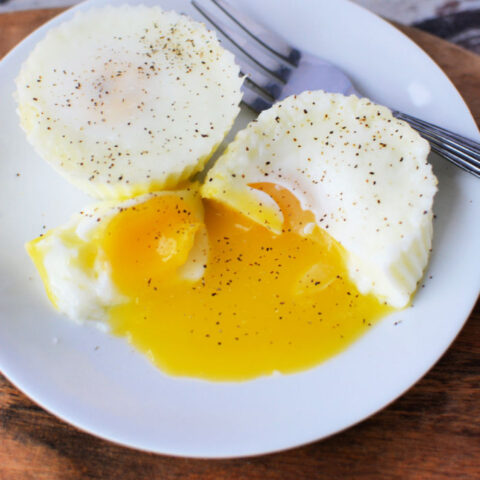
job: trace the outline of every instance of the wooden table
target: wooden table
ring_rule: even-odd
[[[329,479],[402,480],[445,479],[449,480],[480,479],[480,303],[454,344],[433,370],[405,395],[380,413],[357,426],[326,440],[285,452],[256,458],[220,461],[181,459],[142,453],[114,445],[81,432],[50,415],[37,406],[0,375],[0,480],[141,479],[181,480],[292,479],[299,480]],[[416,30],[405,28],[405,32],[439,63],[457,86],[480,125],[480,57]],[[35,28],[62,10],[56,9],[9,13],[0,15],[0,57]]]

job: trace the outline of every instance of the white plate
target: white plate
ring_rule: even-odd
[[[48,28],[73,15],[71,10],[34,33],[0,63],[0,216],[2,228],[0,239],[0,370],[20,389],[52,413],[82,429],[118,443],[154,452],[194,457],[228,457],[266,453],[320,439],[345,428],[378,411],[415,383],[439,358],[458,333],[473,306],[479,290],[480,270],[478,250],[480,189],[478,181],[437,158],[431,158],[441,186],[434,205],[436,213],[434,249],[424,284],[414,300],[414,307],[388,317],[346,351],[314,369],[293,375],[269,377],[242,383],[218,383],[166,377],[122,340],[101,333],[94,328],[77,326],[56,315],[48,303],[40,281],[23,248],[23,243],[41,233],[43,224],[50,228],[63,222],[89,200],[66,183],[32,151],[18,125],[12,94],[16,73],[31,49]],[[243,0],[239,6],[254,15],[295,44],[333,61],[351,75],[359,89],[374,99],[478,139],[478,132],[470,113],[454,87],[436,65],[407,38],[379,18],[346,1],[312,0]],[[143,1],[190,13],[189,3],[178,0]],[[93,0],[73,10],[106,4],[103,0]]]

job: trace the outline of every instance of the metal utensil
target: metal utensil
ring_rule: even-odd
[[[280,37],[223,0],[208,0],[208,8],[196,0],[190,2],[211,26],[230,42],[229,48],[236,56],[236,60],[245,76],[243,102],[257,112],[271,107],[273,103],[286,97],[307,90],[321,89],[330,92],[342,93],[346,95],[355,94],[361,97],[346,74],[337,67],[326,61],[292,46]],[[480,143],[420,119],[392,109],[393,116],[409,123],[415,129],[430,143],[432,150],[462,169],[480,178]]]

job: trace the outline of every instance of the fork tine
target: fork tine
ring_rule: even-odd
[[[219,8],[232,20],[249,35],[255,40],[271,52],[293,66],[297,66],[301,57],[301,52],[288,44],[278,35],[269,30],[228,3],[223,0],[210,0]]]
[[[243,85],[243,95],[242,102],[252,109],[257,113],[258,113],[271,107],[272,105],[272,101],[261,94],[247,78]]]
[[[246,76],[246,81],[252,83],[256,89],[260,90],[262,94],[272,100],[279,99],[285,85],[272,77],[258,70],[246,61],[239,57],[235,58],[236,63],[240,66],[241,74]]]
[[[256,42],[247,41],[246,36],[228,25],[225,21],[221,21],[210,12],[209,12],[195,0],[192,0],[191,3],[203,17],[235,47],[255,65],[255,69],[260,69],[283,83],[287,82],[294,68],[290,65],[276,57],[260,43]],[[226,15],[221,13],[227,20],[231,22]],[[218,11],[223,12],[218,9],[214,3],[212,3]]]

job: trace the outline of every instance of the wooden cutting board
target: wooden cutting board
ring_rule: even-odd
[[[79,480],[90,479],[151,480],[155,479],[208,480],[286,480],[342,479],[369,480],[480,479],[480,303],[451,348],[433,370],[406,394],[383,411],[363,423],[329,439],[282,453],[249,459],[215,461],[182,459],[136,452],[90,436],[62,422],[38,407],[0,375],[0,480]],[[476,120],[480,125],[480,57],[415,29],[401,27],[403,31],[431,55],[446,72],[464,97]],[[50,9],[0,14],[0,58],[30,32],[62,10]]]

